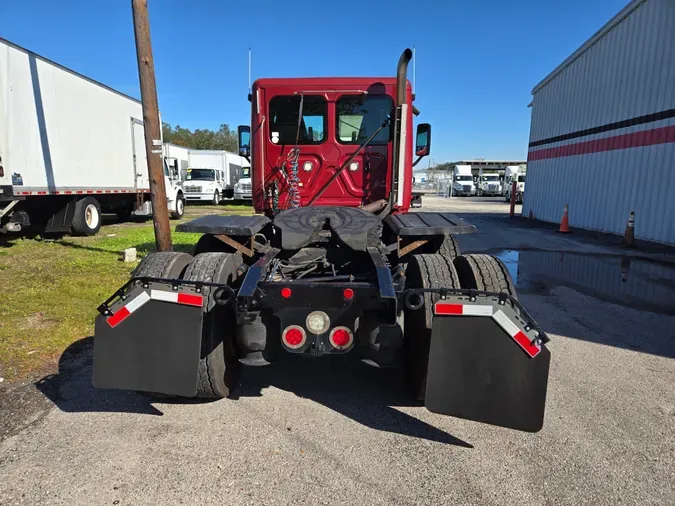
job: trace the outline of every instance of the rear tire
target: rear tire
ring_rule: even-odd
[[[441,242],[440,246],[437,251],[438,254],[452,261],[458,256],[460,255],[460,250],[456,240],[452,235],[444,235]]]
[[[216,399],[227,397],[236,383],[240,372],[241,366],[237,359],[234,330],[234,313],[231,306],[216,305],[205,314],[202,333],[202,346],[199,367],[198,383],[196,397]],[[184,276],[184,280],[232,284],[237,277],[236,270],[242,262],[241,254],[217,253],[198,254],[188,266]],[[208,296],[210,288],[204,286],[203,291],[204,296]]]
[[[482,254],[471,254],[467,255],[461,255],[454,259],[454,263],[462,288],[499,293],[504,292],[517,299],[517,293],[513,282],[507,268],[501,260],[493,256]]]
[[[101,206],[95,198],[91,197],[86,197],[77,201],[75,205],[74,214],[71,227],[75,235],[90,236],[97,234],[100,229],[102,220]]]
[[[425,394],[426,382],[430,345],[433,314],[433,305],[441,297],[437,294],[424,294],[424,306],[416,310],[405,309],[404,322],[404,345],[403,349],[406,386],[416,398],[423,399]],[[406,289],[415,288],[460,288],[459,280],[452,259],[437,254],[412,255],[407,265],[406,274]]]
[[[192,256],[186,253],[172,252],[155,252],[147,255],[133,271],[132,276],[137,277],[146,277],[176,279],[180,278],[188,264],[192,260]],[[137,391],[141,395],[159,400],[175,398],[175,395],[153,392]]]
[[[132,277],[147,277],[171,279],[179,279],[192,259],[192,256],[186,253],[174,252],[155,252],[147,255],[133,271]]]

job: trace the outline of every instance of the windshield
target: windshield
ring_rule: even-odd
[[[468,175],[458,175],[455,180],[458,181],[471,181],[473,180],[472,176]]]
[[[526,176],[525,175],[521,175],[519,176],[518,177],[518,182],[525,182],[526,178]]]
[[[215,171],[212,169],[188,169],[186,173],[186,180],[200,180],[211,181],[215,180]]]
[[[497,175],[489,175],[487,176],[483,176],[483,180],[486,181],[494,182],[495,181],[499,181],[499,176]]]
[[[249,178],[251,177],[250,172],[250,167],[243,167],[242,170],[242,178]]]
[[[291,96],[277,96],[271,99],[269,104],[270,124],[269,136],[272,143],[284,145],[295,145],[297,140],[297,144],[303,145],[312,144],[321,144],[325,139],[327,124],[327,102],[323,97],[313,95],[303,96],[302,119],[298,132],[298,120],[301,98],[299,94]]]
[[[392,99],[388,96],[359,95],[357,96],[343,96],[336,102],[337,120],[337,133],[338,141],[343,144],[360,144],[366,141],[371,135],[375,133],[390,113],[392,109]],[[375,145],[387,144],[390,138],[389,125],[380,131],[370,144]]]

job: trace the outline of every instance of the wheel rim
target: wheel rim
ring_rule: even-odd
[[[177,212],[179,215],[183,215],[184,209],[184,203],[182,199],[180,197],[177,202]]]
[[[219,203],[219,197],[218,192],[215,192],[214,195],[214,203],[217,204]]]
[[[89,204],[85,210],[85,221],[88,227],[93,230],[98,226],[100,218],[99,217],[99,213],[97,207],[93,204]]]

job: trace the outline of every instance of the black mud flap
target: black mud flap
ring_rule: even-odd
[[[151,289],[145,290],[139,287],[132,290],[124,301],[120,301],[111,307],[112,315],[97,317],[95,324],[93,369],[93,383],[95,387],[155,392],[190,397],[196,394],[202,335],[202,324],[203,318],[202,299],[200,295]]]
[[[541,430],[543,424],[550,359],[550,353],[541,343],[531,344],[532,332],[526,326],[522,326],[510,307],[472,305],[473,310],[462,312],[459,305],[447,304],[448,311],[442,316],[438,310],[439,302],[433,319],[425,402],[427,409],[433,412],[523,431],[534,432]]]

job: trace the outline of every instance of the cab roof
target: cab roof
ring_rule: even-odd
[[[334,86],[339,88],[359,86],[360,87],[368,87],[377,84],[382,84],[386,86],[396,86],[396,77],[388,76],[390,77],[334,77],[280,78],[261,78],[256,80],[253,84],[253,88],[284,87],[290,87],[296,89],[300,89],[319,86],[326,87],[330,87]],[[411,88],[409,80],[406,87]]]

